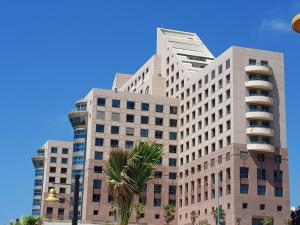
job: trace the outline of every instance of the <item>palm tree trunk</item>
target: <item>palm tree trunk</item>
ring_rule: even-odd
[[[120,214],[119,219],[119,225],[128,225],[131,214],[132,209],[131,202],[132,197],[128,197],[127,195],[126,199],[122,199],[118,204]]]

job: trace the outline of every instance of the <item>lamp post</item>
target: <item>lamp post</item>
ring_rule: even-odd
[[[292,27],[295,32],[300,33],[300,13],[296,15],[292,20]]]
[[[75,177],[74,188],[73,200],[74,200],[73,208],[72,225],[78,225],[78,214],[79,196],[79,182],[80,176],[79,174],[75,174],[74,179]],[[50,202],[57,202],[59,201],[59,197],[58,199],[55,188],[51,188],[49,192],[48,196],[45,200],[45,201]]]

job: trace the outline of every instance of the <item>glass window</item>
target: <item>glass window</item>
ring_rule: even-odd
[[[44,172],[44,170],[40,169],[36,169],[35,172],[35,176],[43,176]]]
[[[73,146],[73,152],[85,151],[85,144],[83,143],[74,143]]]
[[[162,185],[160,184],[154,184],[154,193],[159,193],[160,194],[162,190]]]
[[[142,103],[141,106],[141,110],[144,111],[149,111],[149,104],[147,103]]]
[[[101,133],[105,132],[104,131],[104,125],[100,124],[96,124],[96,132]]]
[[[141,116],[141,123],[144,124],[148,124],[149,122],[149,117],[147,116]]]
[[[51,147],[51,153],[57,153],[57,147]]]
[[[99,179],[93,181],[93,189],[101,189],[102,184],[102,180],[97,180]]]
[[[257,169],[257,179],[264,180],[266,180],[266,173],[265,169]]]
[[[176,153],[177,151],[177,146],[175,145],[169,145],[169,153]]]
[[[93,157],[97,160],[102,160],[103,158],[103,152],[95,151],[95,157]]]
[[[67,164],[68,162],[68,158],[62,158],[61,161],[62,164]]]
[[[177,120],[175,119],[170,119],[169,122],[170,127],[177,127]]]
[[[120,108],[120,100],[113,99],[112,102],[112,107],[116,108]]]
[[[177,161],[177,160],[173,158],[169,158],[169,166],[176,167]]]
[[[226,62],[226,69],[230,68],[230,59],[227,59]]]
[[[134,134],[134,128],[128,127],[126,127],[126,135],[131,136],[135,135]]]
[[[161,199],[155,198],[154,199],[154,206],[160,207],[161,205]]]
[[[105,98],[98,98],[97,101],[97,105],[100,106],[105,106],[105,101],[106,103]]]
[[[135,107],[135,102],[131,101],[127,101],[127,109],[134,109]]]
[[[43,181],[38,179],[36,179],[34,183],[34,186],[39,186],[43,184]]]
[[[142,136],[140,137],[148,137],[149,133],[149,130],[147,129],[141,129],[140,135]]]
[[[50,160],[51,163],[56,163],[56,159],[58,158],[55,157],[51,157]]]
[[[118,147],[119,142],[118,141],[118,140],[111,139],[111,147]]]
[[[96,115],[96,119],[98,119],[105,120],[105,111],[97,111]]]
[[[177,107],[175,106],[170,106],[170,114],[177,114]]]
[[[99,194],[93,194],[93,202],[100,202],[101,195]]]
[[[49,171],[51,172],[49,173],[55,173],[56,171],[56,167],[50,167]]]
[[[274,158],[274,162],[280,164],[281,162],[281,155],[275,155]]]
[[[67,172],[67,168],[61,168],[61,174],[66,174]]]
[[[257,154],[257,160],[260,162],[264,162],[265,160],[265,155],[263,154]]]
[[[112,113],[111,116],[111,120],[114,121],[120,121],[120,113]]]
[[[95,146],[103,146],[103,138],[96,138],[95,141]]]
[[[277,181],[282,181],[282,171],[278,170],[275,170],[274,173],[274,180]]]
[[[163,131],[161,131],[155,130],[155,138],[160,139],[164,138],[163,137]]]
[[[94,173],[102,173],[102,168],[103,170],[102,166],[94,166]]]
[[[223,71],[223,65],[221,65],[223,64],[219,65],[218,70],[218,74],[221,74]]]
[[[240,178],[247,178],[248,179],[249,168],[245,167],[240,167]]]
[[[283,195],[283,188],[281,187],[275,187],[275,196],[278,197],[282,197]]]
[[[176,179],[177,174],[173,172],[170,172],[169,175],[169,179]]]
[[[111,134],[119,134],[119,127],[117,126],[111,126]]]
[[[157,103],[156,108],[156,112],[163,113],[163,105],[158,105]]]
[[[125,147],[128,148],[133,148],[134,142],[132,141],[125,141]]]
[[[172,140],[176,140],[177,138],[177,133],[175,132],[169,132],[169,139]]]
[[[243,194],[248,194],[249,186],[248,184],[240,184],[240,193]]]
[[[126,116],[126,121],[129,122],[134,122],[134,115],[128,114]]]
[[[156,117],[155,120],[155,125],[157,125],[162,126],[163,124],[163,118]]]
[[[74,156],[73,159],[73,165],[83,165],[84,161],[84,157],[80,156]]]
[[[68,148],[62,148],[62,154],[68,154]]]
[[[257,194],[260,195],[265,195],[266,193],[266,186],[262,185],[258,185],[257,188]]]

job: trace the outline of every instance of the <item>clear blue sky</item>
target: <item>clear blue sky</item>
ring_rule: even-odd
[[[66,116],[76,100],[82,97],[93,87],[110,88],[116,71],[128,73],[134,73],[155,51],[156,27],[161,26],[167,28],[196,32],[216,57],[232,45],[279,51],[285,52],[287,120],[291,186],[291,205],[300,205],[299,179],[300,165],[300,150],[298,142],[300,123],[299,119],[300,103],[299,87],[300,81],[299,65],[300,61],[300,35],[291,32],[289,23],[293,15],[300,10],[300,4],[295,1],[269,0],[235,1],[173,1],[169,0],[159,1],[101,1],[97,0],[83,1],[16,1],[2,0],[0,4],[0,93],[1,97],[0,110],[1,121],[0,138],[1,157],[0,216],[0,225],[8,222],[12,218],[25,214],[30,214],[33,182],[33,167],[30,159],[36,149],[48,139],[72,139],[72,130]]]

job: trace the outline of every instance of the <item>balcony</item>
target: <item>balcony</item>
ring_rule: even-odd
[[[77,128],[85,128],[87,123],[87,120],[88,112],[86,108],[87,107],[77,107],[77,108],[72,110],[68,115],[70,121],[74,129]]]
[[[248,144],[247,145],[247,150],[252,151],[257,151],[270,152],[274,152],[274,146],[272,144],[264,142],[252,142]]]
[[[247,128],[246,134],[247,133],[249,135],[260,135],[269,137],[274,136],[274,134],[273,129],[267,127],[259,126],[255,126]]]
[[[251,73],[267,75],[272,75],[273,73],[273,71],[271,67],[267,65],[261,64],[255,64],[253,65],[249,65],[245,67],[245,72],[247,73]]]
[[[245,102],[248,103],[262,104],[269,105],[273,105],[273,99],[271,97],[258,94],[254,95],[246,96],[245,98]]]
[[[246,118],[249,119],[260,119],[270,121],[274,120],[273,119],[273,114],[269,112],[261,110],[251,110],[248,112],[246,112]]]
[[[44,166],[44,161],[45,157],[43,156],[42,156],[36,155],[38,156],[34,156],[32,157],[32,161],[33,163],[35,168],[43,168]]]
[[[248,88],[255,88],[267,90],[272,90],[273,88],[273,86],[271,82],[263,80],[250,80],[245,82],[245,86]]]

